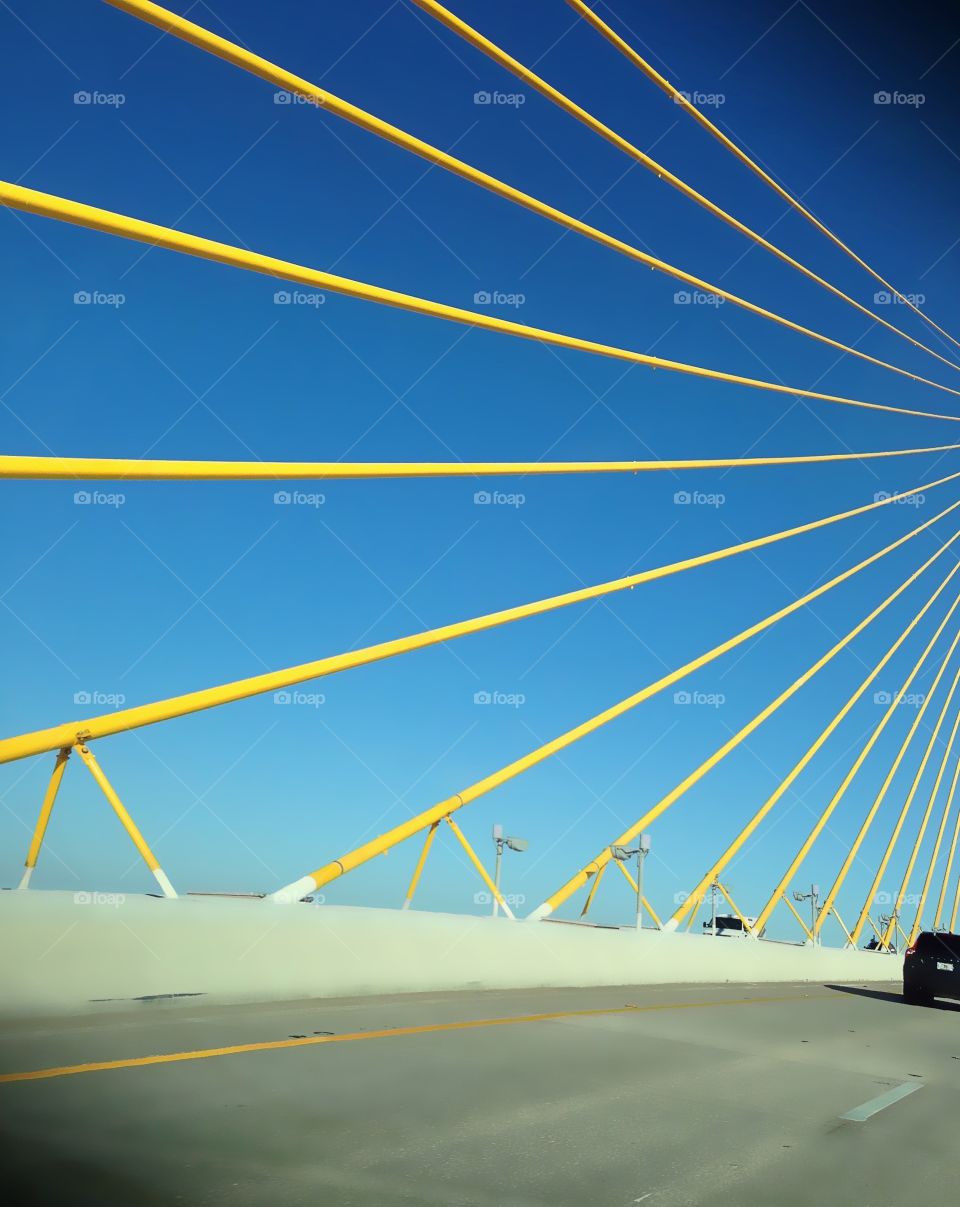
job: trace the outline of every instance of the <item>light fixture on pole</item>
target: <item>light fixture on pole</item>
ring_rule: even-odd
[[[501,882],[501,866],[504,847],[519,853],[525,852],[529,845],[527,840],[516,836],[504,836],[503,831],[503,826],[498,823],[493,825],[492,834],[496,849],[496,858],[494,883],[499,894]],[[493,902],[492,914],[495,918],[499,913],[499,901],[495,895]]]
[[[635,854],[637,858],[637,881],[636,928],[639,932],[642,928],[642,917],[643,895],[644,869],[645,860],[651,849],[652,841],[650,832],[642,832],[636,848],[628,848],[621,846],[611,846],[610,850],[614,859],[622,863],[626,862]]]
[[[816,925],[818,914],[820,891],[820,886],[815,883],[810,885],[810,891],[806,893],[802,893],[799,891],[794,891],[793,896],[798,903],[808,899],[811,903],[811,929],[812,941],[814,945],[818,945],[819,939],[817,932]]]

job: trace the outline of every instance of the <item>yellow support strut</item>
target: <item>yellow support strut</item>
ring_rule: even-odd
[[[101,768],[95,757],[86,745],[78,745],[77,751],[117,816],[121,824],[142,858],[156,879],[165,897],[176,899],[177,895],[172,885],[146,841]]]
[[[0,203],[16,209],[239,268],[424,315],[547,344],[716,381],[721,381],[792,397],[798,396],[858,408],[960,423],[959,415],[924,411],[838,396],[663,358],[644,353],[502,319],[494,315],[453,306],[286,261],[7,182],[0,182]]]
[[[959,500],[917,528],[758,622],[614,705],[452,796],[427,809],[386,833],[277,891],[271,898],[278,902],[294,901],[373,858],[483,795],[628,712],[643,702],[797,611],[905,543],[960,505]],[[583,872],[575,887],[586,882],[589,873]],[[944,546],[933,557],[932,561],[943,552]],[[593,870],[599,870],[600,863],[596,861]],[[607,848],[603,862],[610,857]]]
[[[633,891],[635,896],[638,891],[638,885],[636,880],[624,862],[619,860],[614,860],[617,866],[626,879]],[[642,898],[642,904],[644,908],[650,915],[658,930],[663,928],[661,920],[647,899],[645,895]],[[598,875],[598,879],[606,868],[602,868]]]
[[[148,0],[107,0],[114,6],[287,91],[303,97],[325,112],[333,114],[507,200],[651,268],[662,272],[700,291],[710,293],[780,325],[859,358],[917,381],[954,393],[958,392],[858,350],[746,300],[720,287],[665,262],[524,192],[421,140],[271,62]]]
[[[54,768],[51,774],[32,837],[25,863],[24,871],[18,888],[24,890],[28,888],[35,868],[70,753],[70,748],[63,748],[58,752]]]
[[[410,908],[418,884],[429,853],[440,824],[439,822],[435,822],[429,828],[409,885],[406,897],[402,907],[405,910]]]
[[[515,920],[514,915],[506,900],[485,868],[479,858],[461,830],[451,816],[447,815],[444,819],[448,824],[474,866],[487,886],[492,896],[510,919]]]
[[[611,845],[626,845],[669,808],[747,738],[843,649],[909,586],[943,552],[944,546],[918,570],[759,713],[710,756],[618,838]],[[778,793],[771,797],[717,865],[707,874],[665,925],[668,930],[675,930],[686,914],[697,905],[710,885],[790,784],[793,778],[783,781]],[[534,912],[539,917],[548,916],[582,886],[593,872],[610,858],[609,845]],[[791,774],[794,779],[806,764],[802,761]],[[842,710],[831,725],[836,726],[846,713]],[[855,701],[852,697],[845,708],[850,709]],[[808,761],[816,751],[812,750],[805,757]],[[869,679],[861,687],[860,691],[866,690]],[[826,730],[820,739],[824,741],[828,735]],[[957,532],[948,543],[957,539]]]

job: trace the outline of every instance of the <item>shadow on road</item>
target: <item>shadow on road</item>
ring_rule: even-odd
[[[885,991],[856,986],[830,984],[825,987],[831,990],[843,993],[885,1001],[917,1009],[936,1009],[954,1012],[960,1012],[960,1003],[935,999],[927,1005],[920,1005],[908,1002],[904,999],[901,993]]]

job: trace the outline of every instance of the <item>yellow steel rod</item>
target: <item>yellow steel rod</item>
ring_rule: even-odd
[[[578,462],[521,461],[517,462],[430,462],[392,463],[220,461],[0,455],[0,479],[135,480],[190,480],[387,479],[533,475],[669,472],[722,468],[747,468],[854,461],[957,451],[960,443],[904,449],[790,456]]]
[[[834,916],[845,936],[849,945],[853,946],[853,942],[852,937],[837,909],[833,905],[832,910]],[[815,925],[814,930],[814,937],[817,933],[818,929]],[[818,912],[818,921],[820,916]],[[878,938],[880,937],[878,933]]]
[[[584,722],[390,830],[386,833],[279,890],[272,897],[279,902],[294,900],[324,885],[391,848],[439,819],[461,808],[633,709],[648,699],[799,610],[911,539],[960,505],[960,499],[909,533],[739,633]],[[604,859],[595,861],[590,871],[595,871],[611,857],[607,847]],[[580,887],[589,877],[585,870],[574,887]]]
[[[958,875],[950,923],[950,932],[956,933],[957,920],[960,909],[960,875]]]
[[[810,942],[814,942],[814,938],[812,932],[795,907],[793,903],[786,894],[781,894],[780,898],[785,902],[799,923]]]
[[[324,289],[351,297],[521,338],[717,381],[723,381],[764,391],[890,413],[960,422],[960,416],[913,409],[838,396],[663,358],[507,320],[494,315],[453,306],[329,273],[59,197],[6,182],[0,182],[0,203],[13,208],[236,267]]]
[[[18,889],[27,889],[34,871],[70,753],[69,747],[59,750],[41,806],[25,862],[24,870]]]
[[[546,97],[561,109],[613,145],[692,201],[837,297],[914,345],[954,368],[960,367],[886,320],[881,318],[700,193],[684,181],[510,55],[435,0],[412,0],[422,9],[484,54]],[[124,8],[131,0],[118,0]],[[140,0],[133,0],[139,6]]]
[[[918,570],[759,713],[706,759],[617,839],[611,845],[626,845],[668,809],[746,739],[843,649],[887,607],[935,560],[944,553],[945,545]],[[668,920],[666,928],[672,930],[703,896],[707,888],[718,878],[721,871],[792,782],[792,778],[783,782],[778,791],[765,804],[731,846]],[[611,857],[608,845],[535,911],[536,917],[548,916],[586,882],[587,877]],[[855,702],[856,693],[831,723],[834,728]],[[802,761],[793,770],[792,777],[796,778],[806,763]],[[858,691],[864,691],[871,680],[867,678]],[[808,762],[815,752],[812,748],[805,757]],[[820,740],[825,741],[828,734],[826,730]],[[957,539],[957,532],[949,543]]]
[[[952,393],[958,392],[879,359],[746,300],[714,284],[656,258],[638,248],[532,196],[423,141],[264,59],[194,23],[147,0],[107,0],[111,4],[281,88],[305,98],[323,110],[350,121],[357,126],[557,224],[583,235],[646,266],[664,273],[698,290],[713,294],[764,318],[881,367]]]
[[[635,895],[638,893],[638,885],[636,880],[624,862],[619,860],[614,860],[621,873],[625,876]],[[658,930],[662,928],[661,920],[647,899],[643,894],[642,899],[643,906],[650,915]],[[600,878],[605,870],[604,866],[597,875]]]
[[[514,919],[514,915],[501,892],[497,887],[474,850],[459,827],[449,814],[445,819],[488,888],[505,913],[509,918]]]
[[[947,764],[960,724],[960,709],[958,709],[952,730],[939,765],[908,861],[893,908],[893,918],[899,919],[903,904],[916,863],[922,842],[934,808],[935,801],[945,773]],[[932,742],[936,740],[944,716],[960,681],[960,669],[959,667],[931,739]],[[893,921],[890,922],[885,935],[888,942],[892,934]]]
[[[753,540],[585,588],[314,661],[162,700],[0,740],[0,764],[7,762],[183,716],[339,672],[544,613],[565,606],[594,599],[759,548],[851,518],[959,479],[959,472],[859,507]]]
[[[814,925],[814,932],[818,935],[831,910],[836,914],[835,901],[866,837],[869,832],[904,756],[921,722],[926,709],[946,671],[947,666],[960,640],[960,631],[958,631],[942,660],[930,689],[924,696],[921,707],[855,837],[831,888],[823,902]],[[898,707],[960,604],[960,595],[954,601],[891,703],[878,725],[878,729],[885,727],[891,712]]]
[[[905,684],[891,701],[834,793],[817,819],[758,916],[757,926],[760,930],[769,919],[779,897],[785,893],[794,876],[806,858],[887,726],[892,719],[900,701],[912,682],[926,656],[926,649],[911,672]],[[905,639],[960,568],[959,561],[951,569],[935,594],[915,618],[900,640]],[[952,608],[944,619],[944,625],[952,613]],[[895,652],[896,644],[889,653]]]
[[[111,806],[138,852],[158,882],[165,897],[172,898],[178,897],[173,887],[148,844],[101,768],[96,758],[86,745],[79,745],[77,749],[80,756]]]
[[[414,870],[402,908],[407,910],[411,904],[430,850],[440,824],[436,821],[428,830],[416,865]]]
[[[600,883],[605,873],[607,865],[605,865],[595,877],[588,893],[581,911],[580,917],[582,918],[587,916]]]
[[[728,903],[743,926],[745,931],[749,933],[751,929],[745,917],[741,912],[726,887],[718,879],[717,887]]]
[[[958,810],[951,843],[945,868],[934,919],[934,929],[939,929],[942,924],[946,896],[960,835],[960,808]],[[951,789],[951,793],[955,791],[956,783],[956,772]]]
[[[945,716],[960,678],[960,668],[958,668],[923,754],[922,758],[895,824],[894,828],[877,869],[853,932],[854,941],[858,940],[866,917],[896,846],[936,741]],[[903,898],[898,895],[898,901],[891,914],[891,923],[884,932],[884,943],[888,943],[891,936],[893,919],[897,916]]]
[[[683,93],[678,90],[607,24],[582,0],[567,0],[568,4],[614,45],[619,51],[739,160],[847,255],[870,274],[877,282],[918,315],[943,337],[960,347],[958,341],[929,317],[906,295],[902,293],[886,280],[780,184],[719,128]]]
[[[913,925],[910,932],[910,942],[912,943],[921,929],[921,919],[929,892],[953,803],[960,771],[960,759],[958,759],[947,796],[918,902]],[[960,711],[958,713],[948,748],[948,754],[952,750],[958,727],[960,727]],[[938,919],[934,924],[935,928],[939,924]]]

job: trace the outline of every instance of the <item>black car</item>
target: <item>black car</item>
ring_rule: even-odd
[[[921,932],[905,953],[903,976],[903,996],[906,1001],[916,1004],[930,1004],[935,997],[950,997],[960,999],[960,935],[944,932]]]

